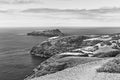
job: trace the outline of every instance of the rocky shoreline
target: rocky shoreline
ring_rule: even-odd
[[[106,34],[104,35],[85,35],[81,36],[79,35],[63,36],[59,36],[51,38],[37,45],[36,45],[31,49],[30,54],[34,56],[36,56],[48,58],[48,59],[43,62],[37,67],[33,70],[34,72],[34,74],[33,74],[24,80],[30,80],[32,78],[39,77],[48,74],[54,73],[58,71],[60,71],[67,68],[73,67],[80,64],[89,62],[97,60],[100,60],[101,58],[110,57],[118,57],[116,56],[120,55],[120,34]],[[92,59],[88,57],[93,57],[93,59]]]

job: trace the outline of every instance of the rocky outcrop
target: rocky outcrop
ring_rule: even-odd
[[[26,34],[29,36],[46,36],[50,37],[57,36],[63,36],[64,34],[58,29],[54,29],[52,30],[39,31],[34,31]]]
[[[107,57],[114,57],[119,54],[120,54],[120,50],[118,49],[120,49],[118,44],[120,43],[113,43],[110,41],[105,42],[107,41],[101,41],[103,42],[100,42],[94,45],[90,46],[85,46],[81,48],[73,50],[73,52],[78,52],[84,54],[88,54],[89,57],[102,57],[100,58]]]
[[[34,46],[30,52],[31,54],[35,56],[46,57],[50,57],[56,54],[61,54],[59,53],[67,52],[80,47],[82,43],[82,41],[90,37],[86,36],[73,35],[73,36],[60,37],[55,39],[49,40],[49,39],[43,42],[38,45]]]
[[[115,35],[111,34],[113,35],[100,35],[93,37],[90,36],[92,35],[86,35],[82,36],[78,35],[67,36],[61,37],[56,37],[50,38],[47,40],[35,46],[31,49],[30,53],[35,56],[46,57],[50,57],[54,55],[66,52],[75,52],[73,53],[79,52],[79,56],[80,54],[84,56],[85,54],[85,57],[87,53],[88,56],[94,56],[96,57],[102,53],[106,53],[117,52],[118,54],[120,47],[120,41],[119,37],[120,38],[118,34],[113,34]],[[110,57],[109,55],[108,57]]]

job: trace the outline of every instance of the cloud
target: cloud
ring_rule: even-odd
[[[41,14],[39,13],[47,14],[51,14],[52,17],[56,18],[71,19],[81,19],[96,20],[102,20],[103,21],[111,19],[111,20],[114,19],[118,19],[117,16],[119,16],[120,18],[120,15],[118,15],[120,12],[120,8],[106,8],[92,9],[87,10],[85,9],[59,9],[45,8],[32,8],[30,9],[24,10],[21,12],[26,13],[37,13]]]
[[[2,10],[0,10],[0,13],[6,13],[6,11]]]
[[[22,12],[36,13],[45,13],[49,12],[54,13],[60,12],[73,13],[79,13],[88,14],[86,13],[91,14],[100,14],[111,13],[120,12],[120,8],[107,8],[93,9],[88,9],[90,10],[82,9],[57,9],[53,8],[55,9],[51,8],[30,8],[32,9],[23,10]]]
[[[49,8],[30,8],[28,9],[22,10],[18,11],[18,12],[13,10],[9,10],[3,11],[1,9],[0,13],[6,13],[11,14],[9,13],[13,14],[12,13],[16,14],[15,13],[19,15],[19,13],[23,13],[21,14],[26,16],[27,15],[28,15],[36,17],[41,17],[42,15],[42,17],[47,19],[47,18],[51,19],[55,19],[68,20],[68,19],[73,20],[73,19],[76,20],[82,20],[80,19],[85,20],[90,20],[105,21],[110,21],[114,20],[115,21],[119,21],[120,19],[120,8],[107,8],[91,9],[86,10],[88,9],[65,9]]]
[[[93,13],[97,13],[101,14],[104,13],[102,14],[107,13],[113,13],[120,12],[120,8],[112,7],[114,8],[109,8],[105,7],[107,8],[94,9],[90,10],[87,10]]]
[[[34,3],[38,3],[39,2],[40,3],[42,1],[38,0],[0,0],[0,4],[23,4]]]
[[[24,10],[21,12],[34,13],[50,13],[48,12],[53,13],[66,12],[70,13],[75,12],[80,12],[82,10],[69,9],[59,9],[47,8],[32,8],[30,9]]]
[[[64,25],[62,26],[69,25],[73,25],[73,26],[77,25],[82,26],[82,25],[93,26],[93,25],[98,26],[102,25],[103,26],[107,25],[107,26],[111,25],[110,26],[118,25],[116,24],[120,25],[119,20],[120,22],[120,8],[108,8],[92,9],[88,9],[90,10],[84,9],[66,9],[44,8],[29,8],[24,9],[23,11],[23,9],[17,12],[17,10],[12,10],[14,9],[10,10],[11,9],[7,10],[6,11],[7,14],[3,13],[5,11],[0,11],[1,12],[3,12],[0,15],[1,18],[0,18],[2,22],[0,24],[4,26],[4,25],[11,26],[9,25],[14,26],[18,25],[21,26],[32,26],[45,25],[43,26],[50,25]]]

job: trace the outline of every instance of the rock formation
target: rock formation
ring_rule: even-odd
[[[61,37],[51,40],[49,40],[49,39],[43,42],[38,45],[34,46],[30,52],[32,55],[43,57],[50,57],[56,54],[57,54],[70,51],[80,47],[82,43],[83,40],[89,38],[86,36],[72,35],[74,36],[69,36]]]
[[[75,66],[79,64],[80,64],[81,60],[76,60],[81,57],[97,57],[97,59],[107,57],[119,57],[120,53],[120,34],[109,34],[107,35],[98,35],[94,36],[88,35],[81,36],[79,35],[75,35],[60,37],[56,37],[50,38],[47,40],[35,46],[31,49],[30,53],[35,56],[45,57],[49,58],[38,66],[38,67],[34,69],[35,72],[36,73],[31,76],[30,77],[30,78],[34,78],[35,76],[39,77],[44,75],[56,72],[62,70],[66,68]],[[71,58],[69,57],[72,56]],[[92,60],[87,60],[90,61]]]
[[[50,30],[40,31],[34,31],[26,34],[29,36],[46,36],[50,37],[59,36],[63,36],[64,34],[58,29],[52,29],[54,30]]]
[[[86,35],[82,36],[78,35],[67,36],[61,37],[57,37],[51,38],[39,44],[34,46],[31,50],[30,53],[35,56],[45,57],[49,57],[48,58],[54,55],[63,53],[68,52],[73,52],[71,53],[75,52],[73,53],[79,52],[79,54],[84,55],[88,54],[88,56],[96,56],[96,58],[99,54],[99,57],[101,53],[106,53],[117,52],[115,51],[119,52],[120,46],[120,42],[119,35],[117,34],[112,35],[114,34],[110,35],[100,35],[93,37],[90,36],[92,35]]]

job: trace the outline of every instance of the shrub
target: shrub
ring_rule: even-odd
[[[115,73],[120,73],[120,59],[112,59],[114,60],[110,60],[110,61],[106,63],[101,67],[96,70],[98,72],[102,72]]]
[[[116,51],[118,50],[114,51],[106,52],[101,52],[97,54],[94,54],[93,57],[97,57],[101,58],[108,57],[116,57],[119,53],[120,55],[120,51]]]

